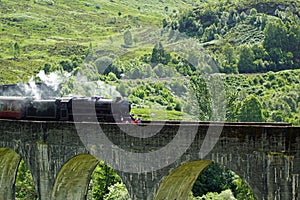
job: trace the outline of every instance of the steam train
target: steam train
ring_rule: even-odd
[[[13,119],[45,120],[71,121],[78,120],[82,121],[89,120],[94,117],[101,122],[105,122],[136,123],[135,119],[130,115],[131,105],[128,101],[118,98],[115,100],[109,99],[105,99],[101,97],[67,97],[48,99],[35,99],[31,97],[15,96],[0,96],[0,118]]]

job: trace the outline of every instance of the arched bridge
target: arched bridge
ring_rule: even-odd
[[[86,194],[91,174],[100,159],[108,161],[120,175],[133,199],[152,199],[159,200],[168,199],[172,200],[186,199],[192,187],[195,180],[204,168],[212,162],[217,162],[231,169],[245,180],[250,186],[258,199],[272,200],[277,199],[287,200],[294,199],[300,199],[300,127],[293,127],[288,124],[246,123],[223,124],[219,123],[164,123],[159,122],[142,125],[120,124],[103,124],[91,123],[26,121],[0,120],[0,199],[14,199],[16,170],[22,157],[31,171],[40,200],[78,199],[82,200],[86,198]]]

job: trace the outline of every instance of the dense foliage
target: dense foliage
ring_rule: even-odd
[[[88,199],[92,200],[93,199],[101,200],[106,199],[105,196],[111,191],[111,187],[116,184],[117,184],[122,181],[121,180],[119,176],[117,174],[111,167],[107,165],[102,161],[97,165],[97,166],[93,173],[91,181],[89,187]]]
[[[221,72],[228,73],[252,73],[283,70],[300,68],[300,31],[299,8],[295,3],[283,2],[273,2],[260,1],[245,3],[230,1],[216,3],[208,1],[193,9],[176,16],[172,15],[165,21],[164,26],[168,28],[182,32],[192,37],[196,37],[202,43],[210,48],[219,64]]]
[[[228,107],[227,112],[227,121],[260,121],[283,122],[288,122],[299,125],[299,94],[300,88],[299,84],[300,72],[299,70],[292,70],[290,71],[284,71],[276,73],[270,72],[265,74],[237,76],[226,76],[225,80],[227,95],[227,103]],[[254,111],[250,111],[250,105],[258,108]],[[252,103],[248,101],[252,99]]]
[[[37,193],[33,180],[32,176],[23,159],[20,163],[19,166],[18,171],[16,179],[16,199],[21,200],[34,200],[38,199]]]

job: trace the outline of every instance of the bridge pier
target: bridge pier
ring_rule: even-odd
[[[37,162],[35,168],[37,167],[39,168],[39,172],[38,179],[36,182],[38,190],[38,195],[40,200],[41,199],[50,200],[51,189],[50,176],[50,167],[49,163],[48,146],[47,144],[39,143],[37,143],[37,150],[36,154],[37,158],[36,157]]]
[[[20,162],[20,157],[18,154],[11,150],[6,148],[0,148],[0,195],[0,199],[10,200],[14,200],[15,198],[15,183],[18,166]]]

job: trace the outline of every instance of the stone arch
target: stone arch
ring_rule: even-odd
[[[99,161],[93,156],[89,154],[81,154],[74,157],[67,161],[65,165],[61,168],[56,177],[53,189],[51,195],[51,199],[55,200],[58,199],[66,199],[79,200],[86,199],[86,196],[89,183],[91,174]]]
[[[0,178],[1,176],[0,185],[0,195],[1,199],[15,199],[15,182],[19,164],[21,160],[21,156],[14,151],[10,149],[6,148],[0,148]]]
[[[194,184],[194,183],[202,170],[211,164],[211,161],[207,160],[200,160],[198,161],[188,162],[181,165],[175,169],[171,171],[171,172],[168,176],[164,178],[155,196],[155,200],[163,200],[168,199],[172,200],[181,199],[188,199],[189,192],[190,192]]]

